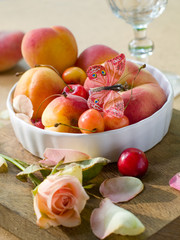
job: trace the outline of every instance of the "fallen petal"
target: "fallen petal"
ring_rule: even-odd
[[[116,233],[117,234],[133,236],[141,234],[145,229],[144,225],[141,222],[135,215],[128,211],[122,208],[117,206],[111,202],[111,200],[106,198],[101,201],[100,206],[99,208],[94,209],[91,215],[90,220],[91,228],[93,232],[98,238],[103,239],[108,236],[112,233]]]
[[[33,106],[31,100],[25,95],[20,95],[16,96],[13,100],[13,107],[15,112],[18,113],[22,113],[26,115],[31,119],[33,115]]]
[[[100,189],[99,190],[103,197],[108,198],[113,202],[116,203],[120,202],[124,202],[128,201],[133,198],[143,190],[144,186],[141,180],[137,178],[133,177],[119,176],[120,177],[110,178],[112,179],[107,179],[100,185]]]
[[[175,189],[180,191],[180,172],[176,174],[170,179],[169,184],[171,187]]]
[[[77,151],[72,149],[60,149],[46,148],[44,154],[44,159],[40,161],[39,162],[47,166],[55,166],[60,161],[64,159],[63,164],[68,163],[80,161],[89,159],[90,157],[90,156],[82,152]]]

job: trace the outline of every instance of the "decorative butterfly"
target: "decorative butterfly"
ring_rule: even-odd
[[[89,108],[93,108],[101,112],[103,112],[107,113],[116,117],[122,117],[124,114],[124,102],[120,93],[119,92],[121,88],[121,86],[117,84],[124,71],[125,67],[126,59],[124,54],[121,54],[116,57],[112,59],[107,61],[102,65],[94,65],[89,67],[87,71],[87,78],[85,82],[84,87],[88,90],[89,90],[90,95],[88,99],[88,104]]]

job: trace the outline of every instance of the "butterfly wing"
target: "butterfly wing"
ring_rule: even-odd
[[[124,54],[121,54],[116,57],[112,59],[105,62],[104,65],[105,70],[108,77],[106,84],[108,84],[105,86],[111,86],[117,83],[120,79],[125,69],[126,59]]]
[[[87,103],[88,103],[89,108],[93,108],[101,112],[104,112],[108,114],[119,118],[123,116],[124,114],[124,102],[120,93],[110,90],[103,90],[99,92],[93,92],[88,99]]]
[[[102,91],[96,92],[92,92],[92,93],[89,97],[87,103],[89,108],[93,108],[101,112],[103,112],[104,104],[104,102],[109,93],[109,91],[103,90]]]
[[[104,100],[103,111],[109,115],[114,116],[118,118],[122,117],[124,114],[124,102],[122,97],[120,93],[111,90],[110,92],[109,90],[109,92]]]
[[[92,65],[94,66],[90,66],[87,71],[87,78],[84,84],[85,89],[89,91],[90,89],[102,86],[106,86],[106,84],[108,81],[108,75],[107,77],[106,72],[104,66],[100,65]]]
[[[85,89],[89,91],[90,89],[102,86],[111,86],[117,83],[122,75],[125,69],[125,67],[126,59],[124,54],[121,54],[116,57],[112,59],[105,62],[104,65],[94,65],[89,67],[87,71],[87,78],[84,84]]]
[[[88,104],[89,108],[93,108],[99,111],[104,112],[102,111],[107,112],[107,113],[117,117],[121,117],[124,113],[124,103],[120,93],[110,90],[105,90],[93,91],[93,89],[100,87],[108,86],[112,86],[118,82],[123,73],[124,72],[126,59],[124,54],[121,54],[116,57],[112,59],[105,62],[104,65],[95,65],[88,68],[87,72],[87,76],[88,76],[85,82],[84,87],[88,90],[90,90],[90,95],[88,99]]]

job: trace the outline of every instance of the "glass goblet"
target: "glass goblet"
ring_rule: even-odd
[[[131,55],[135,56],[138,60],[147,59],[148,56],[152,54],[154,48],[154,44],[153,41],[147,38],[147,29],[148,25],[151,21],[159,16],[164,10],[167,4],[168,0],[107,0],[110,7],[113,13],[119,18],[121,18],[125,20],[128,24],[132,25],[132,26],[134,30],[134,38],[131,42],[130,40],[128,47],[131,54]]]

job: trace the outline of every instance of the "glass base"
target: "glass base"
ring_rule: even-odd
[[[133,40],[129,43],[128,47],[131,54],[133,56],[141,58],[145,58],[150,55],[152,55],[152,53],[154,49],[154,45],[152,41],[148,39],[143,39],[145,40]]]

